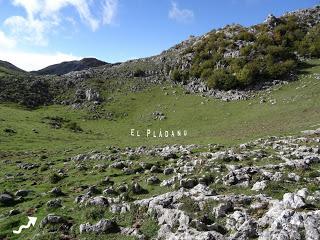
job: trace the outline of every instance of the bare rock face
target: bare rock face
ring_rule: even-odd
[[[119,232],[120,230],[120,229],[116,222],[112,220],[104,219],[101,220],[95,224],[91,225],[89,223],[83,224],[80,225],[80,234],[85,233],[94,233],[99,234],[108,233],[112,233]]]
[[[285,193],[283,197],[283,203],[285,208],[288,208],[295,209],[304,207],[306,204],[304,200],[300,195],[293,193]]]
[[[47,215],[45,218],[43,218],[40,224],[41,227],[44,227],[49,224],[59,224],[66,223],[66,219],[64,217],[52,214]]]
[[[256,191],[264,190],[267,186],[267,181],[263,180],[264,181],[257,182],[254,184],[251,190]]]
[[[77,104],[91,103],[98,104],[101,102],[101,98],[99,93],[98,91],[91,88],[86,89],[82,88],[80,88],[76,90],[75,95],[74,103]]]
[[[87,205],[102,206],[108,206],[109,204],[108,200],[104,197],[102,196],[98,196],[93,198],[89,200],[88,199]]]
[[[87,89],[85,92],[85,96],[87,101],[91,102],[96,101],[100,101],[100,94],[96,91],[90,88],[91,89]]]
[[[276,18],[273,14],[269,14],[264,22],[271,28],[274,28],[275,27],[281,22],[280,19]]]

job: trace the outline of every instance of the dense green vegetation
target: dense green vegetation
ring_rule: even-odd
[[[38,79],[31,75],[23,74],[6,74],[2,76],[0,72],[0,101],[5,102],[14,102],[31,108],[50,103],[52,100],[52,94],[50,91],[48,82]]]
[[[299,64],[299,57],[320,57],[320,24],[310,28],[303,23],[299,22],[295,16],[289,16],[277,20],[276,26],[271,27],[266,24],[258,25],[249,29],[238,25],[228,26],[222,30],[212,32],[202,42],[192,49],[187,51],[195,51],[195,56],[190,73],[192,76],[199,77],[206,81],[209,87],[227,90],[235,88],[243,88],[261,81],[287,78],[292,73],[296,71]],[[232,57],[227,54],[233,53],[237,55]],[[175,72],[175,76],[181,76],[183,73],[179,75]]]

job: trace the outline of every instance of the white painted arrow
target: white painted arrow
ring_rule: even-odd
[[[20,234],[23,229],[27,229],[31,227],[32,226],[30,225],[35,226],[37,219],[37,217],[28,217],[29,221],[27,225],[23,225],[19,227],[19,230],[15,231],[17,230],[13,230],[13,233],[16,234]]]

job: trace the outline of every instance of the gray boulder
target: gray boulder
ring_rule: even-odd
[[[81,224],[80,227],[80,234],[87,233],[105,234],[108,233],[115,233],[120,231],[120,229],[116,222],[114,220],[102,219],[100,221],[93,225],[88,224],[90,223]]]

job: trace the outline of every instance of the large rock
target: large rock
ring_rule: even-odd
[[[45,218],[43,218],[40,224],[41,227],[43,227],[49,224],[57,224],[64,223],[66,222],[65,218],[62,217],[57,215],[52,214],[48,214]]]
[[[227,213],[231,212],[233,209],[233,203],[231,201],[227,201],[227,202],[219,204],[213,211],[215,217],[218,218],[225,217]]]
[[[86,206],[109,206],[109,204],[108,199],[102,196],[99,196],[91,198],[86,202]]]
[[[14,199],[11,195],[4,193],[5,194],[1,194],[0,197],[0,203],[4,205],[10,205],[14,203]]]
[[[255,191],[259,191],[264,190],[267,186],[267,181],[263,180],[264,181],[257,182],[255,183],[251,189],[251,190]]]
[[[306,204],[303,198],[303,197],[300,196],[294,193],[285,193],[283,196],[283,203],[286,208],[297,209],[297,208],[301,208],[305,206],[306,206]]]
[[[81,224],[80,227],[80,233],[91,233],[102,234],[119,232],[120,230],[119,226],[117,224],[114,220],[103,219],[93,225],[88,224],[90,223]]]

